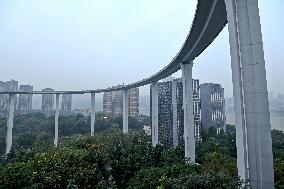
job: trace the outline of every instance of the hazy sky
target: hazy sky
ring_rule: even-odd
[[[129,0],[0,0],[0,80],[4,81],[13,78],[23,84],[32,84],[37,91],[49,86],[57,90],[75,90],[104,88],[121,83],[128,83],[136,81],[155,73],[169,63],[178,51],[190,29],[197,2],[196,0],[141,0],[137,1]],[[266,62],[268,85],[268,90],[276,93],[284,93],[284,50],[284,0],[259,0],[259,4]],[[228,32],[226,27],[220,35],[202,55],[196,59],[193,74],[195,78],[199,78],[201,83],[206,82],[214,82],[221,83],[225,88],[225,96],[232,96],[232,88],[229,49]],[[142,94],[147,92],[147,88],[143,87]]]

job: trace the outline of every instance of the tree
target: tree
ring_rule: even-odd
[[[277,159],[275,160],[274,161],[274,171],[275,187],[278,188],[284,188],[284,160]]]

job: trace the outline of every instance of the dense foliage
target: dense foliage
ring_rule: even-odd
[[[159,145],[152,147],[151,138],[140,131],[144,123],[150,119],[144,116],[141,120],[130,119],[130,132],[126,135],[121,132],[122,122],[121,117],[113,119],[107,119],[101,114],[97,114],[96,133],[93,137],[89,136],[89,118],[81,116],[60,117],[60,144],[57,149],[53,147],[53,118],[44,116],[40,114],[34,114],[28,116],[22,115],[16,116],[13,146],[12,151],[6,156],[0,156],[0,188],[82,188],[128,188],[145,189],[151,188],[155,189],[180,188],[240,188],[244,185],[237,175],[235,136],[235,127],[228,125],[227,132],[216,135],[216,130],[212,129],[202,132],[203,141],[197,144],[196,151],[196,160],[198,164],[193,165],[185,162],[183,148],[175,148]],[[276,188],[284,188],[284,147],[283,143],[284,135],[282,131],[273,130],[272,135],[274,160],[275,182]],[[1,119],[0,124],[1,133],[4,129],[5,120]]]
[[[280,188],[284,188],[284,135],[283,131],[273,130],[272,131],[272,145],[273,149],[274,165],[275,184],[276,187]]]
[[[185,163],[182,150],[159,145],[154,148],[149,141],[149,137],[141,132],[131,132],[126,136],[118,129],[112,129],[108,131],[98,134],[94,137],[82,136],[74,136],[65,139],[64,143],[57,148],[51,148],[44,152],[36,146],[33,147],[28,150],[15,150],[1,160],[0,183],[0,188],[21,188],[25,187],[36,188],[66,188],[70,187],[87,188],[154,188],[158,187],[167,188],[188,188],[189,185],[204,188],[212,187],[219,188],[239,188],[241,183],[235,173],[230,170],[226,170],[226,159],[218,158],[223,155],[208,154],[205,159],[203,165],[193,165]],[[217,161],[221,164],[221,168],[216,169],[213,165]],[[187,178],[187,181],[181,180],[182,177]],[[207,181],[201,183],[202,179]]]

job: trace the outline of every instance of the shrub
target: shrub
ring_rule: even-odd
[[[32,185],[32,173],[31,164],[27,163],[13,163],[15,164],[11,164],[3,169],[4,168],[1,169],[0,174],[0,188],[4,188],[2,189],[9,188],[20,188],[27,187]]]
[[[178,164],[174,165],[170,165],[161,167],[151,167],[142,169],[136,173],[134,177],[130,180],[128,184],[128,188],[130,189],[134,188],[135,189],[142,189],[155,188],[159,186],[161,178],[169,178],[171,179],[177,177],[181,174],[188,174],[195,173],[199,170],[198,166],[186,164]]]
[[[181,175],[178,177],[169,180],[168,186],[173,189],[194,189],[198,188],[203,189],[209,189],[207,188],[214,189],[235,189],[242,188],[242,184],[243,184],[240,180],[233,177],[228,174],[222,173],[212,173],[208,174],[204,173],[205,174],[191,174]]]
[[[274,170],[275,186],[277,188],[284,188],[284,160],[276,159],[274,162]]]

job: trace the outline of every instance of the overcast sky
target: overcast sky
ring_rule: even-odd
[[[136,81],[155,73],[169,63],[179,50],[191,26],[196,6],[197,0],[143,0],[138,1],[128,0],[0,0],[0,80],[4,81],[12,79],[18,80],[22,84],[32,84],[37,91],[48,86],[57,90],[75,90],[104,88],[121,83],[128,83]],[[283,48],[284,40],[284,0],[259,0],[259,4],[262,28],[267,73],[268,89],[276,94],[284,92],[284,55]],[[193,72],[194,78],[199,78],[201,83],[206,82],[214,82],[221,83],[225,88],[225,95],[228,97],[232,96],[232,88],[229,49],[228,32],[226,27],[209,48],[199,57],[195,61]],[[142,89],[142,94],[147,93],[147,87]]]

